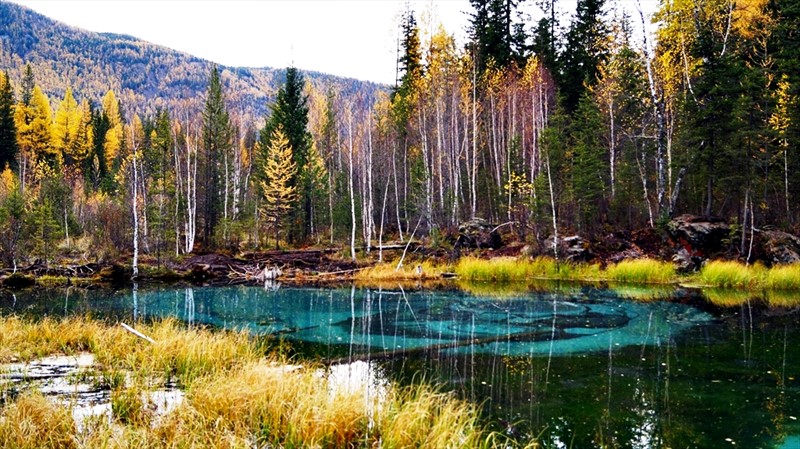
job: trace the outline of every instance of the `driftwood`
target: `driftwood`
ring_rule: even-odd
[[[244,267],[236,268],[229,266],[230,271],[228,277],[231,279],[243,281],[251,281],[264,282],[270,280],[275,280],[283,274],[281,269],[278,267],[272,267],[266,266],[262,269],[260,269],[257,264],[255,267]]]
[[[20,273],[31,274],[37,277],[47,275],[53,276],[78,277],[90,276],[96,273],[101,267],[95,263],[89,263],[81,265],[50,266],[39,260],[38,260],[27,267],[19,267],[17,271]]]
[[[150,343],[156,343],[153,339],[142,333],[129,326],[123,322],[120,322],[120,324],[125,330],[142,339],[149,342]]]

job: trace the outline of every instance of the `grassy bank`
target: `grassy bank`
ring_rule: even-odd
[[[0,362],[31,359],[48,354],[88,351],[96,355],[98,382],[111,389],[113,418],[89,420],[79,431],[67,407],[56,404],[35,392],[27,392],[0,406],[0,448],[138,447],[143,448],[205,447],[214,448],[254,447],[398,447],[445,448],[506,447],[507,441],[480,428],[477,407],[424,385],[402,388],[388,382],[372,389],[344,386],[320,367],[289,365],[279,355],[265,355],[270,350],[244,333],[184,329],[172,319],[137,327],[157,341],[152,345],[115,326],[82,318],[30,321],[14,317],[0,317]],[[164,417],[155,416],[143,393],[175,379],[187,393],[185,402]]]
[[[540,257],[532,259],[509,257],[481,258],[468,256],[461,258],[454,266],[438,265],[428,262],[397,270],[392,263],[381,264],[362,270],[356,275],[356,279],[362,282],[410,281],[438,279],[443,273],[453,272],[461,281],[503,283],[529,282],[540,280],[569,281],[603,281],[618,284],[687,284],[705,287],[789,291],[800,290],[800,264],[780,265],[768,268],[760,264],[748,265],[732,261],[708,261],[698,273],[679,274],[672,263],[648,258],[626,260],[603,267],[595,263],[560,262],[548,257]]]
[[[534,279],[570,280],[593,281],[610,281],[632,283],[670,283],[676,280],[675,270],[672,264],[651,259],[626,260],[602,269],[599,264],[587,264],[564,262],[558,262],[554,259],[542,257],[531,259],[504,258],[482,259],[471,257],[461,258],[455,268],[456,273],[461,279],[477,281],[522,281]]]

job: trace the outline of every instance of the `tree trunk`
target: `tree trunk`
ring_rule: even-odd
[[[349,150],[348,154],[349,170],[349,191],[351,207],[351,258],[354,262],[356,259],[355,242],[356,230],[356,226],[355,203],[354,196],[353,173],[353,155],[354,151],[353,146],[352,123],[352,115],[349,119]]]

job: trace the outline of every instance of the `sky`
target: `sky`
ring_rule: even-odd
[[[469,0],[194,0],[11,0],[56,20],[91,31],[126,34],[228,66],[265,67],[281,68],[289,66],[341,76],[390,84],[394,84],[400,15],[407,4],[412,8],[423,32],[433,29],[440,23],[463,45],[470,8]],[[540,10],[529,0],[522,6],[529,16],[537,18]],[[566,14],[574,10],[575,1],[561,0],[558,7]],[[642,0],[645,9],[652,8],[657,0]],[[632,0],[620,0],[629,7],[636,6]]]

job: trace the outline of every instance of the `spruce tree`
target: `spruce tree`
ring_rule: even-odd
[[[31,101],[33,96],[33,92],[35,85],[35,80],[33,72],[30,64],[26,64],[25,71],[22,82],[21,89],[21,103],[27,106],[31,105]]]
[[[7,166],[13,168],[16,166],[16,159],[18,152],[16,125],[14,119],[14,97],[13,92],[8,75],[0,72],[0,172]]]
[[[598,67],[607,57],[603,43],[608,32],[604,23],[603,12],[604,0],[578,0],[576,14],[566,36],[566,46],[560,58],[559,65],[561,69],[559,80],[560,92],[564,99],[564,105],[567,112],[571,113],[575,111],[587,85],[594,85],[598,72]]]
[[[218,69],[215,65],[211,71],[203,116],[202,139],[202,152],[203,176],[198,187],[201,191],[203,227],[202,238],[203,244],[208,248],[213,248],[215,244],[214,239],[216,227],[220,220],[222,195],[221,188],[221,166],[224,152],[228,151],[231,145],[231,130],[229,114],[225,106],[221,82]]]

